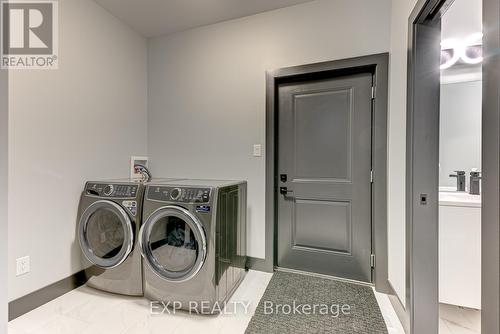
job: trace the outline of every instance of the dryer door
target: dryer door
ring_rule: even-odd
[[[155,211],[146,221],[141,228],[139,239],[143,256],[148,266],[161,278],[168,281],[183,282],[193,278],[199,271],[202,267],[205,261],[207,249],[205,232],[202,225],[198,219],[187,210],[176,206],[166,206]]]
[[[114,202],[104,200],[93,202],[85,211],[80,218],[79,225],[79,239],[82,250],[87,259],[92,263],[102,268],[108,269],[116,267],[125,261],[132,250],[134,241],[133,224],[124,209]]]

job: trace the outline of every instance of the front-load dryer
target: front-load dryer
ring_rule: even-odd
[[[141,228],[139,239],[143,259],[144,277],[144,296],[151,300],[165,302],[174,307],[200,313],[218,313],[243,279],[245,274],[247,257],[246,248],[246,196],[247,187],[246,182],[232,181],[197,180],[184,180],[165,183],[150,183],[146,188],[143,209],[144,222]]]
[[[140,250],[136,245],[141,222],[143,197],[145,187],[145,183],[129,180],[113,180],[111,181],[90,181],[86,183],[80,198],[78,214],[77,236],[82,252],[82,259],[88,286],[108,292],[134,296],[143,296],[142,269],[142,262]]]

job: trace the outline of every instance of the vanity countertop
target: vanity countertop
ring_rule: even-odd
[[[481,208],[481,195],[471,195],[465,192],[457,192],[439,191],[439,205],[444,206],[453,206],[470,207],[474,207]]]

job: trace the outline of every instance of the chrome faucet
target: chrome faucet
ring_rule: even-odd
[[[472,195],[480,195],[480,184],[481,178],[480,174],[482,174],[476,170],[473,169],[470,173],[470,178],[469,193]]]
[[[466,179],[466,175],[465,171],[454,171],[458,174],[451,174],[448,176],[457,178],[457,191],[460,192],[465,192]]]

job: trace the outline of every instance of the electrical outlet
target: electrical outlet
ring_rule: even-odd
[[[30,257],[28,256],[24,256],[26,257],[23,257],[16,259],[16,276],[20,276],[26,274],[30,272]]]
[[[254,144],[253,147],[253,156],[256,157],[261,157],[262,155],[262,145],[260,144]]]

